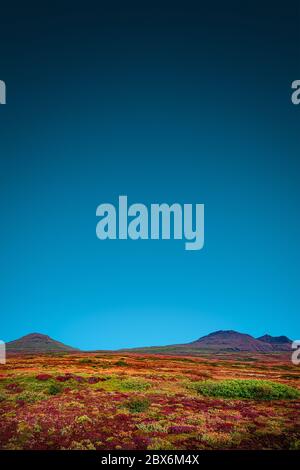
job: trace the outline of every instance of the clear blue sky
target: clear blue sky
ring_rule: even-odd
[[[6,11],[0,21],[1,78],[7,82],[7,106],[0,106],[1,276],[1,339],[8,341],[31,332],[40,332],[83,349],[157,345],[191,341],[216,329],[233,329],[259,336],[265,333],[299,338],[299,169],[299,109],[290,103],[290,81],[299,78],[298,25],[294,13],[284,6],[264,10],[257,1],[248,12],[235,4],[199,11],[194,1],[189,8],[175,4],[172,10],[120,5],[119,10],[73,10],[62,9],[57,17],[41,10]],[[205,248],[199,252],[185,251],[182,241],[99,241],[95,234],[97,205],[103,202],[116,203],[119,194],[127,194],[130,202],[205,203]]]

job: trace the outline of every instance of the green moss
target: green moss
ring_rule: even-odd
[[[127,365],[126,361],[122,360],[118,360],[120,361],[116,361],[114,365],[120,367],[126,367]]]
[[[152,423],[141,423],[136,425],[137,428],[142,431],[146,433],[158,433],[156,432],[163,433],[167,433],[168,427],[165,422],[162,424],[154,422]]]
[[[29,391],[28,390],[21,393],[16,397],[17,401],[20,401],[28,403],[34,403],[38,401],[42,400],[46,398],[46,396],[45,394],[41,392],[37,392]]]
[[[151,387],[151,383],[147,382],[146,380],[135,378],[127,378],[123,379],[117,376],[106,376],[106,380],[98,383],[93,386],[95,388],[100,388],[109,391],[146,391]]]
[[[128,400],[125,405],[131,413],[137,413],[146,411],[150,406],[150,401],[146,398],[133,398],[129,400]]]
[[[62,390],[63,387],[59,384],[52,383],[48,388],[48,390],[47,390],[49,395],[54,395],[59,394]]]
[[[93,421],[86,415],[80,415],[82,416],[77,416],[75,419],[75,423],[79,424],[90,423]]]
[[[225,380],[217,381],[211,380],[196,382],[189,387],[197,391],[200,394],[204,396],[240,399],[270,400],[291,399],[295,399],[300,397],[300,391],[287,385],[265,380],[248,380],[235,379],[231,380]]]
[[[152,385],[148,382],[144,380],[138,379],[124,379],[126,380],[122,380],[121,385],[122,389],[124,390],[143,391],[149,389],[151,386]]]
[[[92,364],[94,361],[92,359],[88,358],[83,358],[78,361],[80,364]]]

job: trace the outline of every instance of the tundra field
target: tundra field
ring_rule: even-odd
[[[299,367],[293,365],[286,354],[225,354],[215,357],[170,356],[127,353],[77,353],[71,354],[23,355],[9,357],[6,365],[0,365],[0,448],[9,450],[20,449],[56,449],[93,450],[152,449],[156,450],[247,449],[300,449],[300,380]]]

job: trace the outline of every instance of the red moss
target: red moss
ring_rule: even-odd
[[[100,380],[100,378],[96,377],[89,377],[88,379],[88,383],[90,384],[94,384],[99,382]]]
[[[173,426],[169,427],[168,432],[171,434],[181,434],[194,432],[198,429],[195,427],[191,426],[179,425],[175,425],[177,426]]]
[[[16,383],[9,383],[11,384],[7,384],[5,387],[6,390],[11,392],[12,393],[19,393],[23,391],[23,388],[21,387]]]
[[[57,375],[56,380],[60,382],[64,382],[70,380],[71,377],[69,376],[63,375],[65,376],[58,376]]]
[[[37,380],[42,381],[46,381],[50,379],[51,379],[52,376],[48,374],[38,374],[36,377]]]

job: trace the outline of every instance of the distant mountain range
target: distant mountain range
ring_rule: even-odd
[[[231,330],[221,330],[209,334],[189,343],[166,346],[142,347],[143,348],[125,349],[127,351],[151,353],[182,354],[195,354],[203,352],[207,353],[226,352],[248,352],[269,353],[281,351],[291,351],[291,340],[285,336],[274,337],[267,334],[258,338],[255,338],[248,334],[241,333]],[[36,353],[59,352],[75,352],[80,350],[50,338],[49,336],[38,333],[31,333],[16,340],[6,343],[7,352],[20,353]]]
[[[235,351],[264,352],[273,351],[283,351],[290,350],[292,341],[285,336],[273,337],[269,335],[266,335],[256,338],[248,334],[241,333],[231,330],[224,331],[220,330],[200,338],[194,342],[190,343],[190,347],[202,349]]]

